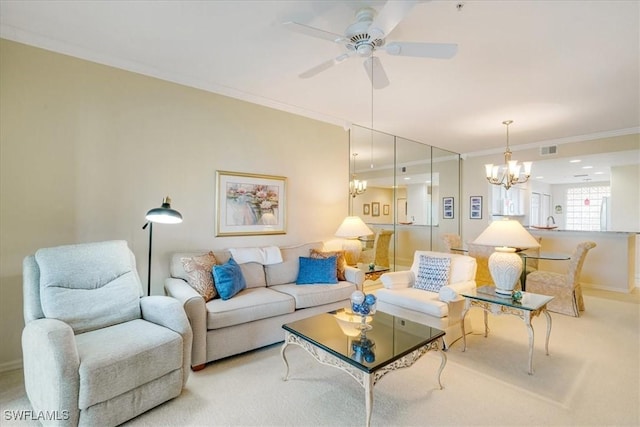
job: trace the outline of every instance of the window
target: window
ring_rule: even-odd
[[[569,230],[601,231],[601,213],[603,198],[607,199],[610,195],[610,186],[587,186],[585,187],[576,187],[567,189],[566,218],[566,228]]]

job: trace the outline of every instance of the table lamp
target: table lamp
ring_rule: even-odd
[[[343,243],[343,248],[345,251],[345,258],[348,265],[356,265],[360,256],[362,249],[361,243],[357,239],[358,237],[366,235],[373,234],[373,232],[364,222],[359,216],[347,216],[336,231],[335,236],[346,239]]]
[[[516,250],[538,247],[540,246],[536,239],[517,221],[507,218],[493,222],[472,242],[475,244],[489,246],[494,246],[495,250],[489,258],[488,265],[490,273],[495,285],[496,293],[506,296],[511,296],[514,288],[522,272],[523,263],[521,258],[516,252]]]
[[[147,212],[146,217],[147,223],[142,227],[143,231],[148,225],[150,229],[149,234],[148,274],[148,288],[147,295],[150,295],[151,289],[151,270],[152,248],[152,240],[153,224],[154,222],[166,224],[175,224],[183,222],[182,215],[178,212],[170,207],[171,200],[168,196],[163,199],[161,207],[152,209]]]

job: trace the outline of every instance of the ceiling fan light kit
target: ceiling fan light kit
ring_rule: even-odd
[[[451,59],[457,52],[457,44],[447,43],[401,42],[394,41],[387,43],[387,37],[419,1],[394,0],[387,1],[379,13],[371,7],[360,8],[356,13],[356,22],[348,26],[343,35],[338,34],[295,22],[291,21],[284,24],[286,28],[306,35],[345,45],[346,52],[335,58],[323,62],[300,74],[300,78],[310,78],[353,56],[366,58],[364,65],[368,75],[375,89],[381,89],[388,86],[389,82],[380,60],[374,53],[379,52],[385,52],[393,56],[402,56],[441,59]],[[377,76],[375,82],[373,76]]]

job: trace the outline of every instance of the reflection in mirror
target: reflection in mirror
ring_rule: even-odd
[[[415,250],[444,250],[444,245],[439,237],[443,232],[459,234],[459,229],[460,155],[414,141],[360,127],[352,126],[350,140],[350,160],[356,153],[357,163],[351,164],[350,177],[367,181],[367,191],[351,199],[350,214],[360,216],[376,234],[361,237],[365,252],[379,250],[376,244],[384,239],[375,239],[382,229],[393,232],[389,247],[390,268],[397,270],[410,268]],[[442,215],[442,197],[454,197],[453,215],[445,219]]]

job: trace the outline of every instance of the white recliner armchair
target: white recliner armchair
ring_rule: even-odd
[[[384,287],[376,291],[378,310],[403,317],[445,331],[445,348],[462,336],[460,322],[465,300],[458,293],[476,289],[475,277],[477,264],[475,259],[466,255],[417,250],[410,270],[385,273],[380,278]],[[472,330],[470,320],[468,315],[465,319],[465,331],[469,334]],[[429,282],[425,289],[421,282]]]
[[[25,388],[34,411],[53,415],[52,420],[42,421],[46,425],[116,426],[180,394],[189,374],[192,332],[186,315],[179,301],[165,296],[142,297],[142,288],[135,266],[135,260],[125,241],[111,241],[41,249],[23,260],[25,326],[22,337]]]

